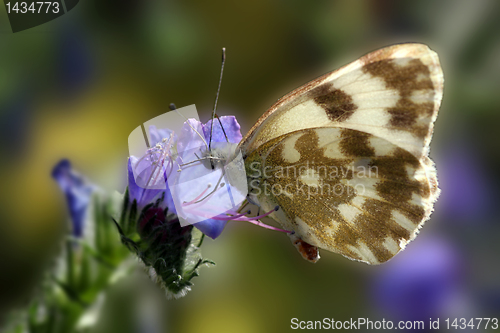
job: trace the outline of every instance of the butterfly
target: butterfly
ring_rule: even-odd
[[[311,81],[278,100],[257,122],[239,144],[245,164],[248,186],[248,201],[257,205],[266,212],[280,207],[269,216],[291,233],[292,241],[304,258],[313,262],[319,259],[319,248],[340,254],[350,259],[371,264],[380,264],[392,258],[414,239],[422,226],[429,218],[440,192],[434,163],[429,159],[429,145],[443,93],[443,75],[437,54],[425,45],[412,43],[395,45],[372,52],[341,68]]]

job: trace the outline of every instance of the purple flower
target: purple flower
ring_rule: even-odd
[[[193,119],[189,119],[184,125],[178,136],[167,129],[157,129],[153,126],[150,127],[150,136],[152,145],[157,145],[151,149],[140,160],[132,156],[129,160],[129,192],[130,200],[137,200],[138,208],[143,207],[165,194],[165,203],[169,210],[177,214],[184,213],[184,208],[181,213],[175,209],[174,200],[175,198],[177,207],[182,207],[185,203],[179,201],[179,189],[182,196],[190,196],[194,199],[187,211],[195,206],[195,201],[204,196],[201,194],[207,192],[211,198],[216,198],[213,202],[218,203],[216,196],[230,188],[229,185],[223,190],[211,195],[205,182],[197,180],[206,174],[212,160],[206,158],[210,141],[211,121],[204,125]],[[241,139],[240,127],[234,116],[220,118],[224,131],[224,133],[217,119],[214,124],[212,135],[212,146],[215,150],[216,143],[226,143],[226,135],[231,147],[235,147]],[[221,234],[227,222],[227,219],[202,219],[205,215],[201,215],[201,220],[193,225],[208,236],[214,239]],[[175,179],[177,185],[179,181],[185,185],[185,181],[194,180],[187,186],[174,186],[175,192],[172,187]],[[203,208],[203,213],[210,217],[222,213],[210,213],[206,204]],[[145,184],[144,188],[137,184],[138,178]],[[186,165],[186,163],[197,159],[199,162]],[[134,178],[133,170],[140,174]],[[174,159],[173,154],[175,150],[178,154]]]
[[[133,168],[138,162],[137,158],[131,156],[128,161],[128,183],[129,199],[132,203],[135,200],[137,203],[137,207],[139,211],[148,204],[153,203],[164,195],[164,199],[160,206],[168,208],[169,212],[176,213],[175,207],[168,187],[165,183],[165,189],[146,189],[139,186],[136,182],[134,178]]]
[[[437,204],[437,211],[445,217],[447,221],[451,221],[455,227],[459,223],[471,223],[475,225],[481,221],[486,220],[486,216],[491,213],[493,204],[492,198],[494,198],[485,168],[481,164],[481,160],[470,146],[467,143],[459,142],[452,147],[444,152],[440,165],[444,171],[440,173],[439,179],[442,190],[442,196]]]
[[[151,141],[151,146],[154,146],[161,143],[164,138],[169,138],[172,133],[172,131],[168,129],[157,129],[155,125],[151,125],[149,128],[150,135]],[[176,135],[174,133],[173,137],[175,141],[176,139]]]
[[[228,141],[231,143],[238,143],[241,141],[242,137],[239,124],[234,116],[223,116],[219,118],[223,126],[224,130],[223,132],[219,122],[216,118],[214,121],[212,136],[212,142],[226,142],[226,138],[224,132],[226,133]],[[209,120],[206,124],[202,125],[204,135],[207,142],[210,140],[210,133],[212,120]]]
[[[376,307],[383,315],[395,320],[423,320],[427,321],[431,318],[435,318],[456,315],[466,296],[463,293],[463,269],[460,255],[452,245],[440,238],[427,238],[423,237],[413,242],[411,246],[388,263],[380,267],[380,270],[373,280],[372,293]]]
[[[96,189],[95,185],[90,184],[79,174],[72,169],[69,161],[65,159],[59,162],[52,170],[52,176],[57,182],[66,197],[73,228],[73,235],[80,238],[83,234],[84,222],[89,204],[93,193]]]

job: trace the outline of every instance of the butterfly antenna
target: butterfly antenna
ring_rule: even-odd
[[[229,142],[229,141],[226,133],[223,126],[219,116],[216,113],[215,116],[216,116],[218,120],[222,130],[226,140],[226,142],[230,143]]]
[[[226,56],[225,55],[225,48],[222,48],[222,57],[221,70],[218,88],[216,95],[216,97],[213,111],[212,115],[212,119],[210,132],[209,149],[211,148],[212,137],[213,133],[213,126],[214,120],[216,116],[216,112],[221,85],[223,74]],[[227,136],[222,126],[222,124],[219,117],[217,115],[217,119],[218,119],[226,139],[227,142],[228,140]]]

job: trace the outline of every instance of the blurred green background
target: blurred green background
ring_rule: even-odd
[[[237,222],[230,223],[217,241],[207,240],[202,249],[204,256],[218,262],[216,267],[201,269],[192,291],[185,298],[170,302],[141,270],[111,288],[97,332],[291,332],[291,319],[308,320],[366,318],[373,320],[392,319],[499,317],[500,311],[500,226],[496,206],[499,199],[500,101],[500,2],[494,0],[462,1],[343,1],[257,0],[249,1],[83,0],[69,13],[44,25],[12,34],[4,7],[0,5],[0,157],[0,316],[27,303],[43,268],[50,263],[67,228],[67,213],[64,198],[50,175],[51,168],[64,156],[87,177],[107,190],[125,190],[128,134],[141,123],[165,112],[172,101],[179,107],[196,104],[202,121],[209,120],[219,76],[221,47],[227,48],[227,60],[219,103],[219,115],[236,115],[244,134],[268,107],[291,90],[366,53],[394,43],[418,42],[427,44],[439,54],[445,77],[444,97],[431,148],[431,156],[437,164],[442,193],[432,217],[415,241],[391,262],[374,268],[322,251],[322,260],[313,265],[303,260],[285,235]]]

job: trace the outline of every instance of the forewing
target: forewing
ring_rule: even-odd
[[[304,129],[319,127],[340,127],[358,130],[380,137],[409,152],[419,160],[428,155],[428,147],[443,92],[443,76],[437,54],[423,44],[401,44],[375,51],[340,69],[318,78],[299,88],[282,98],[265,113],[243,139],[240,145],[244,155],[248,155],[265,143],[288,133]]]

